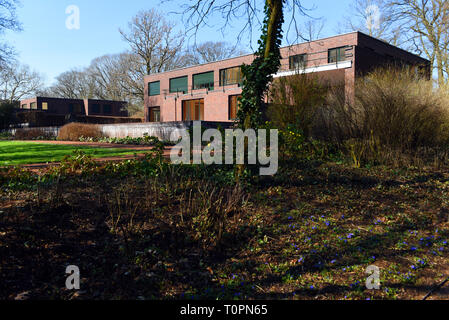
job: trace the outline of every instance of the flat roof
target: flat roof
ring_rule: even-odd
[[[381,42],[387,45],[400,50],[424,60],[430,62],[430,61],[418,55],[401,48],[393,45],[389,43],[384,40],[376,38],[358,30],[357,31],[353,31],[339,34],[309,41],[305,41],[281,47],[279,48],[282,49],[287,48],[298,45],[303,44],[320,41],[333,38],[339,37],[356,33],[359,33],[365,36]],[[162,74],[170,72],[180,71],[194,67],[204,66],[209,64],[222,62],[240,58],[254,55],[254,53],[249,53],[251,54],[247,54],[228,58],[199,64],[189,66],[185,67],[177,68],[161,72],[153,73],[144,76],[146,77],[154,75]]]
[[[73,100],[82,101],[86,100],[90,101],[109,102],[124,103],[128,103],[127,101],[109,100],[95,99],[85,98],[87,99],[79,98],[68,98],[54,97],[40,96],[37,96],[33,97],[20,100],[21,101],[31,100],[38,99],[45,99],[64,100]]]

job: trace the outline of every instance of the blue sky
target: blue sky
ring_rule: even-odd
[[[171,12],[182,12],[181,6],[188,0],[173,0],[166,2],[154,0],[22,0],[22,4],[17,13],[19,19],[23,24],[23,31],[19,33],[7,32],[4,38],[15,47],[19,55],[19,60],[45,75],[47,84],[51,84],[57,75],[73,68],[81,68],[87,66],[93,58],[106,54],[118,53],[127,50],[128,46],[121,38],[118,29],[125,28],[128,22],[139,10],[155,8],[165,14],[167,18],[178,22],[180,31],[185,28],[181,20],[182,16]],[[345,15],[351,0],[321,0],[317,1],[303,0],[305,7],[309,8],[316,7],[309,14],[316,18],[323,17],[326,23],[321,36],[329,36],[337,33],[337,28]],[[227,41],[234,44],[242,25],[243,21],[232,21],[232,28],[227,28],[224,35],[219,29],[222,21],[219,16],[212,18],[212,26],[201,29],[197,35],[197,42],[210,41]],[[70,30],[66,28],[66,8],[70,5],[76,5],[80,10],[80,30]],[[249,42],[248,37],[243,37],[241,47],[249,50]],[[258,29],[253,35],[253,47],[259,35]],[[298,17],[303,21],[309,19],[304,17]]]

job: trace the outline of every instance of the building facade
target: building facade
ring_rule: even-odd
[[[212,121],[233,121],[236,117],[238,106],[237,100],[242,91],[242,74],[240,68],[241,64],[250,64],[255,57],[251,54],[234,58],[145,76],[145,121],[150,122],[185,121],[197,120]],[[353,32],[281,48],[281,68],[274,77],[290,76],[296,73],[312,73],[330,84],[339,84],[344,85],[346,91],[349,95],[354,92],[355,79],[378,67],[388,65],[397,65],[406,66],[430,79],[430,62],[416,55],[359,32]]]
[[[121,101],[98,100],[92,99],[73,99],[59,98],[37,97],[20,101],[20,111],[24,112],[29,111],[38,111],[53,115],[93,116],[122,117],[128,117],[127,102]]]

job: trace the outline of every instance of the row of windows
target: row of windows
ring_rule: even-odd
[[[36,101],[29,104],[31,105],[26,104],[22,104],[21,107],[21,109],[25,109],[38,110]],[[46,102],[42,102],[42,110],[48,110],[48,103]]]
[[[187,121],[204,120],[204,99],[195,99],[193,100],[184,100],[182,103],[182,121]],[[228,120],[234,120],[237,118],[238,106],[239,103],[238,100],[241,95],[233,95],[229,96],[228,107]],[[149,107],[149,122],[157,122],[161,121],[160,114],[160,107]]]
[[[289,69],[291,70],[304,69],[307,67],[308,55],[306,54],[297,54],[299,55],[294,55],[289,57]],[[328,63],[334,63],[347,60],[346,59],[346,55],[345,51],[346,47],[340,47],[338,48],[329,49],[328,52]]]
[[[219,86],[223,86],[242,83],[243,77],[240,66],[234,67],[220,70],[220,78]],[[214,71],[207,72],[193,75],[192,80],[193,86],[191,87],[195,90],[205,88],[209,90],[214,90]],[[181,77],[173,78],[169,80],[169,93],[176,93],[180,92],[184,93],[188,92],[188,76],[183,76]],[[148,92],[149,96],[160,95],[160,81],[149,82],[149,86]]]
[[[220,70],[219,81],[219,85],[223,86],[235,84],[242,84],[243,76],[240,66]],[[205,88],[209,90],[214,90],[214,71],[202,73],[193,75],[193,90]],[[188,76],[183,76],[181,77],[173,78],[169,80],[169,93],[176,93],[180,92],[185,93],[188,91]],[[306,68],[308,58],[307,54],[297,54],[289,57],[289,69],[293,70],[296,69],[302,69]],[[339,47],[339,48],[328,49],[328,63],[333,63],[346,60],[345,49],[347,47]],[[148,92],[149,96],[160,95],[160,81],[149,82],[149,88]]]
[[[96,114],[108,114],[106,115],[112,114],[112,105],[108,104],[103,105],[102,109],[100,104],[92,104],[90,108],[90,112]],[[71,113],[79,114],[84,113],[84,106],[80,104],[72,104],[72,103],[68,105],[68,112]],[[28,105],[29,104],[22,104],[20,109],[24,109],[37,110],[37,102],[33,102]],[[42,110],[48,110],[48,103],[46,102],[42,102]]]
[[[92,104],[90,108],[90,113],[95,114],[105,114],[107,115],[112,114],[112,105],[106,104],[102,106],[104,108],[102,108],[103,110],[101,112],[101,105],[99,104]]]

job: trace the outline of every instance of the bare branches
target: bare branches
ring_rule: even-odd
[[[181,51],[184,41],[183,35],[179,32],[175,32],[175,23],[166,21],[164,17],[154,9],[147,11],[140,11],[128,25],[128,31],[119,30],[123,39],[129,43],[132,52],[141,58],[145,65],[147,74],[156,73],[169,70],[173,66],[173,62]]]
[[[225,30],[231,26],[234,21],[244,21],[243,26],[240,30],[237,37],[237,43],[241,41],[242,37],[248,33],[250,40],[254,29],[260,30],[262,24],[261,17],[265,4],[265,0],[188,0],[182,7],[182,14],[187,26],[186,32],[194,37],[196,42],[196,36],[202,26],[217,27],[224,34]],[[287,0],[285,4],[286,12],[289,18],[289,26],[287,32],[287,36],[292,31],[294,40],[302,39],[300,30],[298,26],[297,19],[297,15],[307,15],[308,10],[303,7],[300,0]],[[173,1],[171,0],[165,0],[163,2]]]
[[[438,82],[440,86],[447,82],[447,71],[449,67],[448,53],[449,47],[449,3],[445,0],[394,0],[389,4],[394,10],[394,18],[402,22],[403,29],[407,34],[410,42],[414,44],[418,52],[425,53],[427,57],[431,62],[438,75]]]
[[[16,16],[16,8],[18,4],[18,0],[0,0],[0,35],[4,33],[5,30],[9,30],[18,31],[22,30],[22,27]],[[0,71],[7,63],[11,63],[13,57],[15,53],[13,48],[5,43],[0,43]]]
[[[4,68],[0,71],[0,100],[3,100],[12,102],[17,101],[35,94],[43,85],[43,79],[40,74],[30,69],[27,65],[22,65],[15,64]]]
[[[196,65],[211,62],[217,61],[241,55],[248,53],[237,46],[238,45],[233,46],[226,42],[215,42],[209,41],[198,45],[194,45],[190,47],[185,55],[185,65]]]

